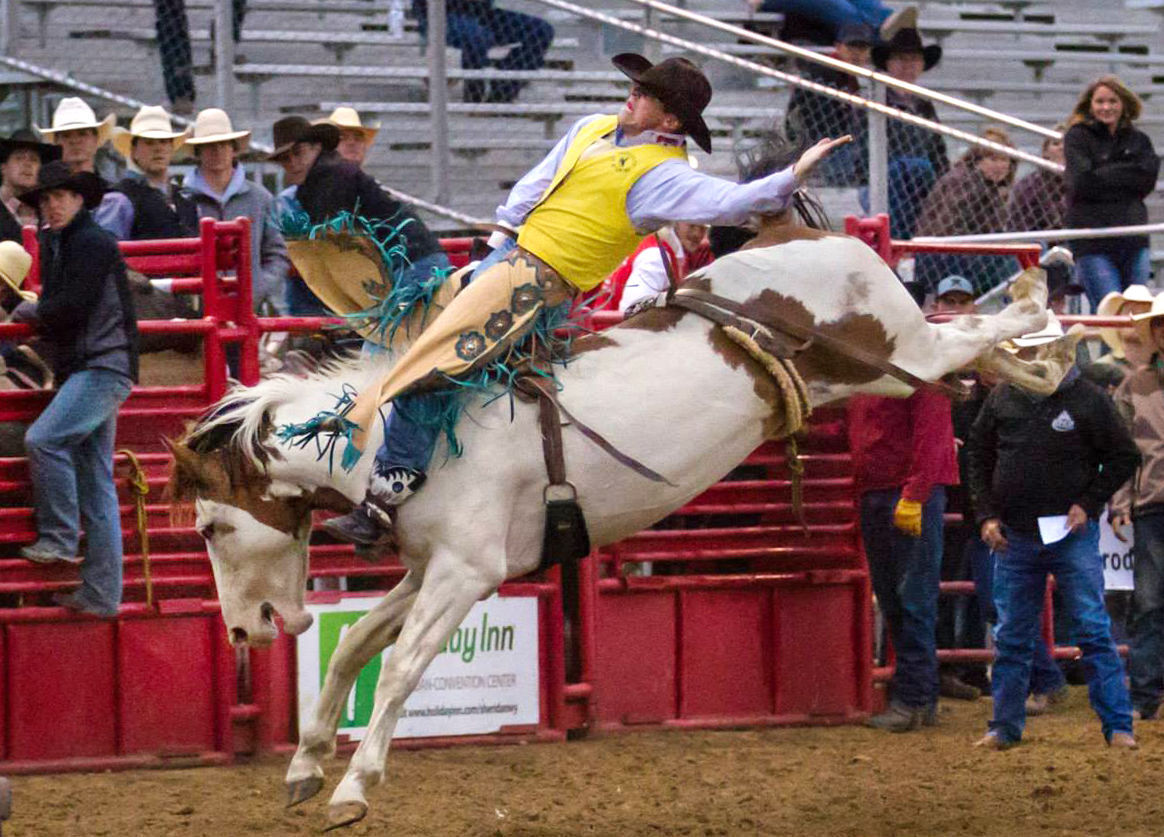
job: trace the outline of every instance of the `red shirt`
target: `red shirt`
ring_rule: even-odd
[[[927,501],[934,485],[957,485],[959,476],[949,400],[933,390],[919,390],[907,399],[857,395],[849,400],[849,437],[857,495],[873,490],[901,488],[903,498],[919,502]]]

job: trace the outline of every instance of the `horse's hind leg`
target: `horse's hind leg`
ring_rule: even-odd
[[[494,592],[504,579],[503,573],[492,574],[482,573],[479,559],[472,565],[449,552],[437,552],[430,561],[420,591],[391,654],[381,671],[376,691],[374,708],[366,736],[352,757],[347,771],[331,797],[328,814],[329,829],[357,822],[365,816],[368,807],[364,791],[381,781],[391,738],[404,703],[441,646],[464,619],[475,602]],[[505,561],[499,560],[496,566],[503,567]]]
[[[312,713],[312,719],[300,732],[300,740],[287,772],[288,806],[296,805],[312,797],[321,789],[323,782],[322,761],[334,753],[336,732],[345,701],[359,671],[375,656],[395,640],[412,606],[420,581],[410,571],[391,591],[345,633],[330,661],[320,695]]]

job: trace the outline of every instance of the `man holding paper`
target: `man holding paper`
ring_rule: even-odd
[[[1103,562],[1098,548],[1099,528],[1097,520],[1109,498],[1136,470],[1140,454],[1106,393],[1080,377],[1078,369],[1073,367],[1051,396],[1038,396],[1006,383],[992,391],[972,429],[968,445],[968,482],[983,541],[993,550],[995,560],[994,597],[999,619],[994,631],[996,654],[992,675],[994,714],[987,733],[976,746],[1003,750],[1020,742],[1025,724],[1025,709],[1047,575],[1054,575],[1083,653],[1091,703],[1101,721],[1103,734],[1111,747],[1137,748],[1132,732],[1132,707],[1104,602]],[[1063,337],[1055,320],[1045,332],[1016,339],[1020,352]]]

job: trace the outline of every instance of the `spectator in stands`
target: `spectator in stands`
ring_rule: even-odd
[[[942,135],[925,128],[890,118],[887,127],[887,154],[888,198],[892,237],[906,239],[913,237],[921,206],[935,182],[949,170],[948,152]],[[876,45],[872,51],[874,67],[902,81],[916,84],[922,73],[938,65],[943,50],[937,45],[924,45],[916,28],[902,28],[887,43]],[[889,87],[887,94],[887,105],[934,122],[939,121],[932,101]]]
[[[1064,222],[1070,228],[1091,228],[1147,224],[1148,217],[1144,198],[1154,190],[1161,163],[1148,136],[1133,126],[1143,107],[1139,98],[1116,76],[1103,76],[1085,88],[1072,113],[1064,140],[1066,162],[1067,210]],[[1149,244],[1147,235],[1083,239],[1071,242],[1077,271],[1093,309],[1108,292],[1122,290],[1132,283],[1144,284],[1150,275]]]
[[[948,236],[1000,232],[1004,231],[1006,203],[1017,165],[1015,160],[998,151],[973,145],[952,168],[937,181],[922,205],[915,234],[922,236]],[[987,291],[1013,273],[1018,266],[1012,258],[997,256],[968,256],[957,254],[919,254],[917,261],[917,279],[930,288],[941,278],[952,273],[970,278],[980,294]],[[984,130],[980,136],[998,145],[1014,148],[1011,138],[1003,129],[991,127]]]
[[[194,149],[198,167],[185,177],[183,186],[197,206],[199,216],[222,220],[244,217],[251,219],[252,260],[254,304],[257,309],[265,302],[277,312],[286,312],[285,281],[289,265],[285,243],[275,218],[275,199],[261,184],[247,180],[244,168],[237,160],[238,154],[245,149],[251,131],[235,131],[228,115],[220,109],[210,108],[199,112],[187,144]]]
[[[787,138],[805,148],[824,136],[852,134],[856,142],[840,149],[823,162],[818,171],[823,183],[830,186],[853,186],[867,181],[868,173],[867,152],[867,117],[860,107],[797,86],[790,97],[784,125]],[[869,67],[872,46],[876,39],[874,29],[866,23],[848,22],[839,29],[831,57],[861,67]],[[860,94],[860,87],[855,76],[812,62],[802,62],[800,72],[808,80],[851,94]]]
[[[1064,215],[1066,211],[1066,181],[1063,173],[1043,168],[1036,168],[1017,182],[1011,191],[1006,210],[1005,231],[1025,231],[1048,230],[1062,228]],[[1042,143],[1042,158],[1060,165],[1064,164],[1063,140],[1049,137]],[[1057,125],[1055,129],[1061,132],[1066,129],[1064,125]]]
[[[68,97],[61,100],[54,112],[50,128],[35,128],[43,138],[59,146],[62,151],[62,159],[73,172],[96,172],[96,159],[98,150],[109,141],[116,119],[112,113],[99,122],[92,108],[78,97]],[[106,190],[100,204],[92,213],[96,223],[119,239],[124,238],[130,226],[125,222],[133,208],[125,194],[109,190],[109,184],[102,181]]]
[[[21,202],[18,195],[34,187],[42,164],[61,158],[60,148],[55,145],[38,141],[30,129],[19,129],[8,138],[0,140],[0,221],[0,241],[7,240],[22,243],[22,226],[37,224],[36,209]]]
[[[553,27],[545,20],[532,15],[496,8],[493,0],[446,0],[446,43],[462,52],[462,68],[466,70],[480,70],[490,65],[488,50],[496,46],[513,45],[506,56],[491,63],[498,70],[532,71],[540,69],[544,63],[544,56],[554,37]],[[487,102],[505,103],[515,101],[526,81],[473,79],[464,81],[463,100],[474,103]],[[417,17],[422,35],[427,33],[427,0],[413,0],[413,13]]]
[[[991,749],[1004,749],[1020,742],[1024,728],[1033,656],[1037,649],[1047,574],[1055,575],[1065,611],[1072,621],[1074,641],[1082,648],[1092,706],[1100,717],[1103,733],[1111,747],[1134,748],[1132,708],[1104,603],[1103,560],[1099,552],[1097,518],[1110,497],[1134,472],[1140,456],[1109,397],[1072,368],[1051,396],[1037,396],[1008,383],[1000,384],[989,396],[972,429],[967,453],[971,495],[983,539],[995,555],[993,590],[999,621],[994,629],[996,656],[992,672],[993,714],[988,733],[976,744]],[[1014,340],[1022,356],[1063,335],[1054,315],[1043,331]],[[1058,530],[1041,535],[1039,521]]]
[[[637,248],[604,283],[604,295],[609,294],[610,300],[606,307],[625,313],[635,304],[668,291],[672,285],[682,281],[691,270],[710,262],[710,252],[707,242],[708,225],[682,222],[664,226],[643,240]]]
[[[1136,315],[1140,342],[1151,349],[1150,362],[1137,366],[1116,390],[1115,403],[1128,425],[1142,456],[1139,471],[1112,497],[1110,515],[1113,531],[1123,540],[1122,530],[1131,521],[1134,533],[1134,585],[1128,662],[1133,710],[1136,719],[1156,719],[1164,692],[1164,374],[1158,359],[1164,355],[1164,297],[1157,297],[1149,312]]]
[[[417,283],[429,278],[434,270],[443,271],[450,267],[448,259],[437,238],[417,215],[414,208],[391,197],[377,181],[354,164],[340,157],[336,150],[340,133],[335,126],[327,123],[312,125],[301,117],[288,117],[276,123],[277,147],[271,157],[282,162],[287,159],[303,171],[302,180],[296,191],[296,199],[313,224],[320,224],[343,212],[355,213],[376,225],[400,226],[405,242],[405,254],[408,264],[397,282]]]
[[[169,114],[161,106],[143,106],[134,117],[129,129],[116,128],[113,140],[114,147],[129,163],[129,172],[114,187],[129,198],[131,210],[125,220],[127,228],[121,238],[133,240],[193,237],[198,235],[198,207],[170,178],[170,165],[175,153],[185,142],[189,131],[174,131]]]
[[[939,678],[935,632],[937,615],[947,485],[957,484],[958,478],[949,399],[932,390],[922,389],[906,399],[866,396],[852,398],[849,403],[849,433],[856,489],[860,499],[861,532],[874,592],[896,653],[896,669],[890,685],[890,702],[885,712],[870,719],[869,725],[888,731],[904,732],[936,724]]]
[[[44,227],[40,237],[42,295],[34,310],[38,332],[49,346],[59,389],[24,437],[33,487],[38,539],[21,550],[22,557],[38,563],[80,564],[82,584],[78,591],[53,597],[59,605],[100,616],[116,615],[122,592],[122,544],[119,503],[112,471],[117,410],[129,395],[137,374],[137,326],[126,270],[115,240],[95,224],[90,213],[99,205],[105,185],[93,172],[72,170],[64,161],[43,165],[35,188],[24,193],[20,199],[38,208]],[[77,558],[82,518],[86,533],[84,561]]]
[[[193,113],[196,96],[190,35],[184,0],[154,0],[157,39],[161,60],[166,93],[176,114],[187,116]],[[246,0],[232,0],[232,35],[236,44],[239,40],[246,11]],[[213,25],[211,31],[213,37]]]
[[[340,157],[362,168],[369,148],[373,142],[380,128],[379,123],[368,125],[363,124],[357,111],[351,107],[339,106],[323,121],[335,126],[340,130],[339,142],[336,149]]]
[[[759,11],[801,16],[816,21],[838,35],[844,26],[855,23],[878,29],[881,39],[890,41],[901,28],[917,28],[917,6],[909,5],[894,10],[878,0],[748,0],[752,8]],[[827,132],[820,136],[833,135]]]

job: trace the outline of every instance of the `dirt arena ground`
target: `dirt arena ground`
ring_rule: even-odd
[[[1067,706],[1047,717],[1032,720],[1024,745],[1005,753],[985,753],[969,747],[988,719],[990,701],[944,704],[939,728],[896,736],[856,727],[700,732],[641,733],[553,745],[401,751],[390,756],[387,782],[372,794],[369,819],[346,831],[352,835],[468,835],[472,837],[555,837],[562,835],[843,835],[850,837],[901,835],[1159,835],[1164,833],[1164,800],[1159,781],[1164,765],[1164,722],[1140,724],[1141,751],[1133,753],[1108,751],[1087,705],[1085,689],[1076,687]],[[329,765],[327,791],[291,812],[282,808],[284,758],[227,768],[14,778],[14,814],[2,832],[13,837],[201,835],[296,835],[320,832],[326,797],[343,770],[340,762]]]

